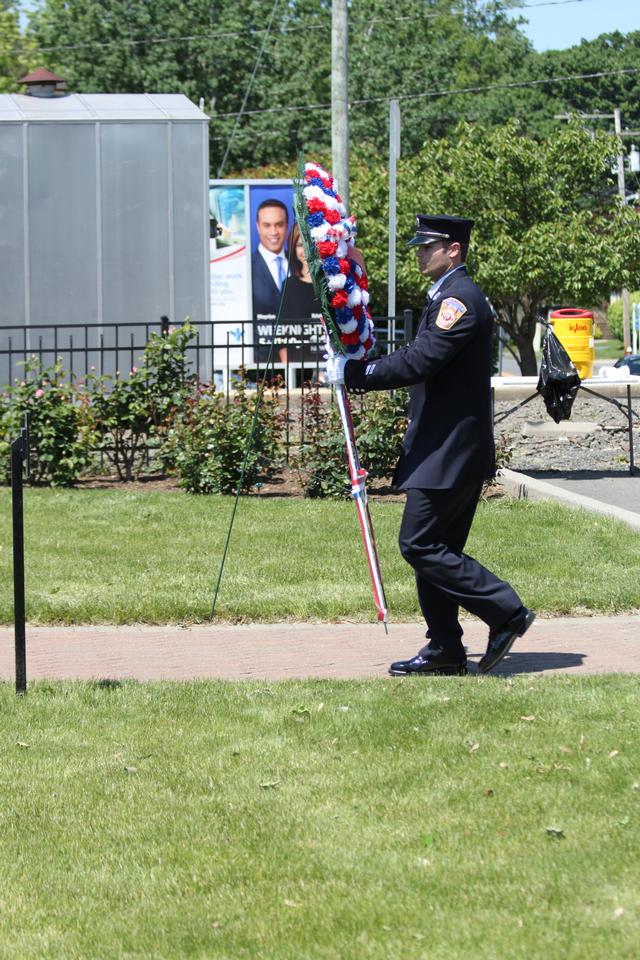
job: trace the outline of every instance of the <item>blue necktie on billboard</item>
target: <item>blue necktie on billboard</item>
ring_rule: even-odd
[[[281,290],[286,276],[286,270],[284,266],[283,257],[279,254],[277,258],[278,276],[278,289]]]

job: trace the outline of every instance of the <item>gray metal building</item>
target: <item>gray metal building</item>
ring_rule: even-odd
[[[157,324],[163,314],[178,324],[188,316],[198,324],[209,321],[208,117],[183,95],[151,94],[76,94],[46,98],[10,94],[0,96],[0,351],[5,352],[9,335],[16,344],[20,329],[26,329],[25,343],[33,350],[44,335],[48,349],[51,338],[45,327],[74,329],[87,324],[111,341],[114,334],[110,325]],[[5,357],[0,355],[0,385],[7,382]],[[128,343],[132,328],[125,328]]]

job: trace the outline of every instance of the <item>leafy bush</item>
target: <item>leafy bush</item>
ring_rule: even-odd
[[[283,415],[280,410],[277,387],[272,388],[268,395],[264,390],[250,391],[246,379],[242,379],[229,402],[213,386],[201,387],[196,395],[188,398],[169,429],[162,453],[163,462],[177,471],[181,487],[192,493],[235,493],[240,485],[241,492],[249,492],[263,473],[282,464]]]
[[[391,478],[402,450],[402,442],[407,426],[407,416],[408,396],[405,389],[391,392],[373,392],[365,396],[358,409],[352,410],[360,458],[371,479]]]
[[[194,384],[194,376],[186,376],[186,348],[195,334],[193,327],[188,323],[164,336],[152,334],[145,348],[140,367],[133,367],[127,379],[107,376],[89,378],[90,406],[99,450],[103,452],[122,481],[137,479],[154,443],[159,446],[176,411],[182,408]]]
[[[350,496],[350,483],[345,452],[345,441],[337,404],[324,401],[321,396],[318,387],[314,386],[303,395],[304,439],[292,461],[293,465],[297,470],[304,495],[310,498],[343,498]]]
[[[618,340],[623,341],[623,324],[622,299],[620,298],[610,303],[607,314],[608,322],[612,335]],[[640,303],[640,291],[630,292],[630,300],[631,304]]]
[[[71,486],[92,461],[91,451],[96,439],[91,420],[87,413],[87,401],[85,396],[65,382],[66,374],[59,359],[53,366],[44,367],[39,359],[34,356],[24,364],[25,377],[7,390],[0,400],[0,469],[5,482],[10,482],[10,443],[19,435],[26,414],[29,418],[30,444],[30,483],[40,485]]]
[[[337,403],[323,401],[317,388],[309,391],[303,400],[305,422],[304,441],[295,460],[305,497],[350,497],[351,489],[345,449],[345,441]],[[352,397],[352,416],[360,460],[371,480],[391,477],[402,448],[402,440],[407,424],[406,416],[407,396],[404,390],[389,392],[373,392],[354,402]]]

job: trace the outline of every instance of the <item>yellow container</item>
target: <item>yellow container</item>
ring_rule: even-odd
[[[595,349],[593,333],[593,312],[575,308],[564,308],[551,312],[550,319],[556,335],[565,348],[575,366],[581,379],[586,379],[593,376],[593,372],[595,357]]]

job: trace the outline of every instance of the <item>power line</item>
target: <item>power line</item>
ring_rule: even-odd
[[[640,67],[631,67],[612,70],[553,77],[528,81],[512,81],[493,84],[481,85],[405,94],[391,94],[382,96],[350,100],[349,106],[358,106],[371,103],[388,101],[392,99],[403,100],[426,98],[434,98],[447,95],[454,95],[483,92],[493,90],[523,88],[584,79],[591,79],[623,74],[631,74],[640,72]],[[293,105],[258,109],[244,112],[245,116],[306,110],[319,110],[330,109],[331,103],[317,103],[313,104]],[[213,114],[214,119],[223,119],[237,116],[236,112]]]
[[[10,51],[11,55],[17,55],[78,50],[88,47],[94,48],[129,47],[228,39],[236,37],[256,36],[262,33],[270,34],[269,28],[257,28],[251,31],[247,29],[239,31],[221,31],[174,36],[147,37],[143,39],[132,39],[121,38],[116,40],[102,41],[89,40],[74,44],[36,47],[36,51],[30,48],[14,48]],[[393,23],[435,19],[449,17],[464,19],[466,14],[452,14],[430,13],[417,16],[403,16],[388,18],[377,17],[350,21],[350,27],[367,26],[378,23]],[[540,0],[540,2],[524,3],[508,8],[503,12],[510,12],[523,9],[591,2],[594,0]],[[307,24],[301,23],[290,26],[282,25],[278,28],[281,33],[291,33],[303,30],[330,30],[330,20],[326,23],[318,24]]]
[[[522,4],[512,7],[510,7],[508,12],[519,9],[540,7],[547,6],[555,6],[564,5],[577,2],[592,2],[592,0],[541,0],[541,2],[528,3]]]
[[[103,41],[89,40],[74,44],[37,47],[37,53],[45,53],[83,49],[87,47],[96,48],[129,47],[199,41],[206,41],[214,39],[225,39],[242,36],[246,36],[250,33],[247,29],[243,31],[230,31],[174,36],[149,37],[142,39],[130,39],[122,38],[117,40]],[[33,53],[33,50],[13,48],[11,54]],[[265,28],[261,28],[252,32],[253,35],[265,32]]]
[[[401,100],[438,97],[439,96],[481,92],[492,90],[533,87],[551,83],[557,83],[576,80],[600,78],[620,74],[640,73],[640,67],[633,68],[620,68],[613,70],[544,78],[528,81],[511,81],[493,84],[473,86],[436,91],[431,91],[420,93],[370,98],[351,101],[355,106],[367,103],[385,101],[393,98]]]
[[[437,117],[438,121],[473,122],[480,121],[484,118],[480,114],[438,113]],[[244,133],[251,138],[251,141],[268,139],[273,140],[273,130],[268,130],[263,132],[251,133],[245,130]],[[323,131],[328,132],[330,128],[331,117],[318,117],[313,120],[314,126]],[[227,136],[210,136],[208,142],[226,142]]]

